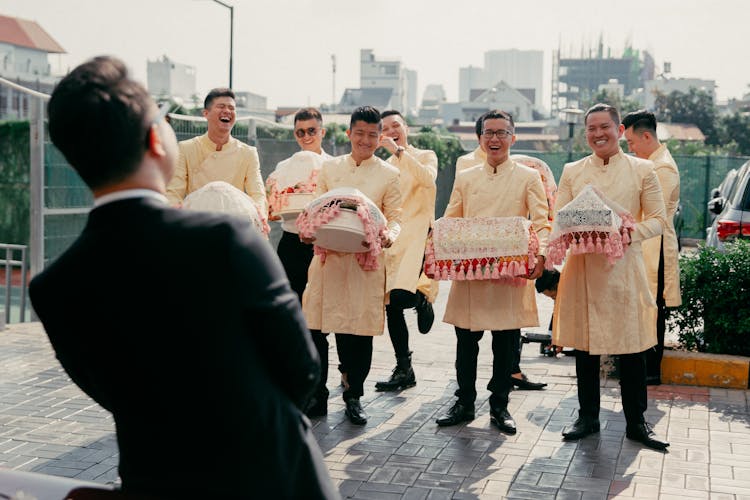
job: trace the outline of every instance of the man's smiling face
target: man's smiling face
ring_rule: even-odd
[[[213,99],[210,105],[209,109],[204,109],[203,113],[207,120],[209,130],[216,131],[222,133],[230,133],[236,120],[235,101],[232,97],[222,96]]]

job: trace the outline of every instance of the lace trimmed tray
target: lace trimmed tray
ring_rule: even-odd
[[[539,246],[537,237],[529,220],[521,217],[476,217],[472,218],[441,218],[435,221],[426,245],[425,258],[425,274],[432,279],[441,280],[489,280],[519,286],[525,285],[528,281],[520,276],[526,276],[536,264],[536,256]]]

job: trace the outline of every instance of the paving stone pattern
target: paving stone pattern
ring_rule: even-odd
[[[333,336],[331,349],[329,386],[332,390],[328,416],[313,420],[314,432],[325,455],[327,466],[343,497],[361,499],[467,499],[471,498],[566,499],[586,500],[616,498],[750,500],[750,434],[749,391],[663,385],[649,388],[648,421],[672,443],[667,454],[643,448],[624,438],[625,424],[616,380],[603,379],[601,433],[572,444],[561,441],[561,430],[575,419],[577,408],[574,361],[571,357],[550,358],[539,355],[538,344],[525,345],[522,367],[531,380],[549,383],[545,391],[513,391],[508,408],[518,424],[518,434],[506,437],[490,425],[487,385],[491,371],[490,334],[481,340],[476,420],[460,426],[440,428],[433,421],[453,404],[455,388],[455,334],[451,326],[440,322],[449,288],[444,283],[435,308],[438,320],[429,335],[416,334],[415,315],[407,310],[417,387],[396,393],[375,393],[374,382],[388,377],[395,363],[388,335],[376,338],[373,364],[362,402],[371,419],[365,427],[352,426],[345,418]],[[74,386],[57,363],[39,323],[12,325],[0,334],[0,467],[110,483],[117,482],[117,448],[111,416]],[[548,325],[552,302],[540,295],[540,324]]]

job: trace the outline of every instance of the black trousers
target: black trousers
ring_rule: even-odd
[[[326,386],[329,368],[329,356],[328,351],[329,347],[329,343],[327,338],[328,334],[324,334],[319,330],[310,330],[313,342],[319,355],[321,367],[321,375],[314,393],[314,398],[318,400],[327,399],[329,392]]]
[[[660,378],[661,374],[661,364],[663,356],[666,325],[666,305],[664,297],[664,263],[663,238],[661,247],[658,271],[657,292],[656,300],[657,310],[657,344],[647,352],[646,358],[647,376],[649,377]]]
[[[386,307],[386,315],[389,334],[391,342],[393,346],[396,358],[409,356],[409,334],[404,315],[404,310],[416,307],[416,294],[402,289],[395,289],[390,291],[390,298],[389,303]]]
[[[342,334],[336,333],[336,345],[339,358],[346,371],[349,388],[343,392],[343,398],[345,401],[352,398],[360,398],[363,394],[363,386],[371,367],[373,348],[373,336],[361,336],[349,334]]]
[[[628,427],[645,422],[643,415],[647,408],[646,365],[646,351],[641,353],[625,354],[619,355],[620,363],[620,384],[623,409]],[[585,351],[575,351],[578,392],[578,397],[580,408],[580,416],[598,419],[600,408],[600,355],[592,355]]]
[[[303,293],[307,283],[308,269],[313,256],[313,246],[300,241],[298,234],[283,231],[282,236],[278,244],[277,253],[281,261],[292,289],[297,293],[301,304]]]
[[[486,389],[491,391],[490,404],[492,408],[506,409],[508,403],[511,386],[510,376],[515,354],[515,335],[520,336],[520,329],[513,330],[491,331],[492,337],[493,364],[492,377]],[[467,406],[473,406],[476,399],[477,358],[479,351],[479,342],[483,336],[484,331],[476,331],[455,327],[457,343],[456,365],[458,388],[455,394],[460,402]]]
[[[520,362],[522,350],[523,345],[521,341],[521,334],[520,329],[516,330],[517,334],[514,334],[514,344],[513,348],[514,356],[511,374],[521,373]]]

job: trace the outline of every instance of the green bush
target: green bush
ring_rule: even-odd
[[[679,327],[679,339],[681,346],[688,350],[704,352],[750,356],[750,243],[742,240],[726,245],[724,253],[712,248],[700,248],[697,254],[684,256],[680,259],[681,275],[682,305],[671,312],[668,324]]]

